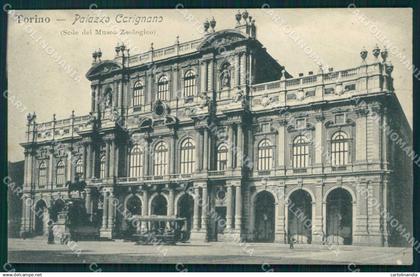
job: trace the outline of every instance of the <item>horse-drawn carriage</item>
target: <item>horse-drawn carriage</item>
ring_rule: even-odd
[[[133,216],[127,220],[129,225],[135,230],[132,236],[137,244],[175,244],[178,242],[186,242],[190,239],[190,234],[187,228],[187,222],[186,218],[181,218],[166,216],[159,216],[154,215],[150,216]]]

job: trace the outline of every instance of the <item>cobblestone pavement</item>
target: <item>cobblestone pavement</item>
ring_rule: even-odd
[[[412,263],[412,249],[395,247],[385,248],[380,247],[309,245],[295,245],[295,249],[289,249],[288,245],[269,243],[251,243],[217,242],[213,243],[195,242],[173,245],[136,245],[132,242],[116,241],[81,241],[66,245],[54,244],[47,244],[46,239],[34,238],[36,239],[9,239],[8,243],[9,251],[9,262],[14,263],[133,263],[210,264],[337,264],[350,264],[354,265],[369,264],[407,265]]]

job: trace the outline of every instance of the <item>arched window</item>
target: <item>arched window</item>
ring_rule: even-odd
[[[76,176],[77,176],[82,179],[83,177],[84,179],[83,165],[83,161],[82,159],[78,159],[76,163]]]
[[[47,167],[45,162],[41,162],[39,166],[39,168],[38,183],[39,187],[45,187],[47,184]]]
[[[331,142],[331,162],[333,166],[343,166],[347,164],[349,159],[349,149],[348,138],[347,134],[341,131],[337,131],[332,137]]]
[[[65,184],[65,165],[63,161],[61,160],[57,163],[56,172],[56,184],[57,186],[61,186]]]
[[[138,81],[134,84],[133,91],[133,100],[132,98],[133,103],[133,107],[137,107],[145,105],[144,104],[144,87],[142,83],[143,82]]]
[[[258,148],[258,170],[261,171],[267,170],[271,170],[273,161],[273,148],[271,143],[269,139],[264,139],[259,143]]]
[[[164,100],[169,100],[169,82],[167,77],[165,76],[161,76],[158,82],[158,86],[157,99]]]
[[[154,176],[162,176],[167,175],[168,159],[168,149],[165,143],[164,142],[160,142],[155,146],[154,151],[154,172],[153,170]]]
[[[305,136],[301,135],[297,137],[296,137],[293,142],[293,153],[292,162],[293,168],[305,168],[308,166],[309,162],[309,144]]]
[[[218,171],[222,171],[226,169],[227,165],[227,159],[228,149],[226,145],[224,144],[222,144],[218,147],[217,152],[217,169]]]
[[[195,146],[192,139],[191,138],[187,138],[181,143],[180,160],[181,170],[181,174],[189,174],[193,172],[194,171],[195,159]]]
[[[143,152],[141,148],[137,145],[135,145],[131,150],[129,156],[129,176],[132,177],[142,177],[143,175]]]
[[[192,70],[188,70],[184,76],[184,97],[194,96],[196,93],[196,88],[195,79],[196,77],[193,71]]]
[[[106,159],[105,155],[103,155],[100,160],[100,172],[99,177],[102,179],[106,178],[105,177],[106,169],[105,171],[106,167]]]

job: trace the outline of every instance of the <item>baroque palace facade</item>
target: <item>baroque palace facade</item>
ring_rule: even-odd
[[[86,76],[91,83],[91,113],[85,116],[75,116],[74,111],[70,118],[37,123],[35,114],[28,116],[27,141],[21,144],[25,148],[24,201],[32,200],[33,205],[24,206],[20,232],[37,235],[45,233],[47,219],[56,220],[56,214],[68,197],[66,183],[84,179],[87,185],[83,194],[89,219],[97,225],[103,238],[121,238],[127,229],[125,214],[178,216],[187,218],[192,238],[214,241],[232,240],[226,236],[234,234],[244,240],[286,243],[293,237],[299,243],[323,243],[327,241],[343,244],[391,245],[400,243],[399,233],[390,224],[391,216],[411,231],[411,197],[412,189],[411,160],[395,142],[389,132],[411,145],[411,131],[393,88],[392,65],[387,59],[387,51],[375,47],[371,57],[365,49],[360,52],[361,59],[354,68],[338,71],[329,69],[294,77],[270,55],[256,37],[256,23],[246,12],[236,15],[236,28],[215,31],[216,20],[204,23],[205,35],[197,40],[181,43],[177,39],[174,45],[159,49],[150,48],[148,52],[132,55],[124,45],[116,46],[115,58],[103,61],[101,51],[93,52],[93,63]]]

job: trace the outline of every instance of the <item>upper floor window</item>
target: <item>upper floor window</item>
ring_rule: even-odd
[[[56,172],[56,182],[57,186],[61,186],[65,184],[65,165],[63,161],[61,160],[57,163]]]
[[[103,179],[105,178],[106,170],[105,171],[106,167],[106,159],[105,155],[103,155],[100,160],[100,172],[99,176],[102,180]]]
[[[187,138],[181,143],[180,160],[181,170],[181,174],[189,174],[193,172],[194,171],[195,159],[195,146],[192,139],[191,138]]]
[[[335,117],[335,124],[344,124],[345,122],[345,115],[343,114],[336,114]]]
[[[349,147],[348,138],[347,134],[341,131],[337,131],[332,137],[331,142],[331,162],[333,166],[343,166],[347,164],[349,159]]]
[[[83,165],[83,161],[82,159],[78,159],[76,163],[76,176],[77,176],[82,179],[83,177],[84,179]]]
[[[258,148],[258,170],[260,171],[269,170],[272,168],[273,156],[273,151],[271,142],[268,139],[264,139],[259,143]]]
[[[154,160],[154,165],[153,170],[154,176],[162,176],[167,175],[168,169],[167,171],[168,165],[168,149],[165,143],[164,142],[160,142],[155,146],[154,151],[154,157],[153,162]]]
[[[45,162],[41,162],[39,166],[39,168],[38,183],[39,187],[43,187],[47,185],[47,166]]]
[[[129,177],[142,177],[143,175],[143,152],[141,148],[137,145],[135,145],[131,150],[129,156]]]
[[[306,119],[304,118],[298,118],[300,119],[296,119],[296,129],[304,129],[306,126]]]
[[[265,123],[261,123],[260,126],[260,132],[265,133],[267,133],[271,131],[270,124],[271,123],[267,122]]]
[[[184,77],[184,97],[188,97],[193,96],[196,94],[196,86],[195,81],[196,77],[193,71],[192,70],[188,70]]]
[[[133,91],[133,100],[132,98],[133,103],[133,107],[137,107],[145,105],[144,104],[144,87],[142,82],[138,81],[134,84]]]
[[[165,76],[161,76],[158,82],[158,86],[157,99],[164,100],[168,100],[169,98],[169,82],[167,77]]]
[[[227,165],[227,159],[228,149],[226,145],[224,144],[222,144],[218,147],[217,152],[217,170],[222,171],[226,169]]]
[[[294,139],[293,144],[292,150],[293,152],[292,162],[293,168],[305,168],[308,166],[309,162],[309,145],[308,141],[306,137],[302,135],[300,135]]]

